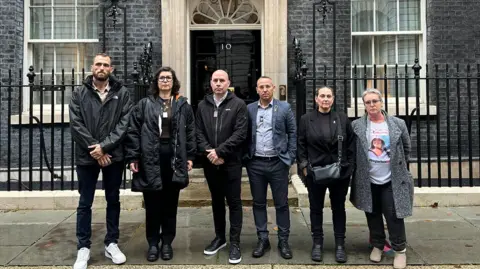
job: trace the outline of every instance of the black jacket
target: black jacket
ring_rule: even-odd
[[[93,76],[88,76],[82,85],[73,91],[69,106],[70,114],[70,126],[72,138],[76,143],[76,165],[90,165],[99,163],[90,154],[91,149],[87,147],[91,145],[99,144],[104,152],[110,154],[112,162],[119,162],[124,160],[124,155],[122,142],[125,137],[128,125],[130,111],[133,105],[131,100],[129,91],[115,77],[110,76],[109,80],[110,90],[107,94],[106,100],[103,104],[100,98],[93,88]]]
[[[224,159],[225,163],[241,163],[242,153],[242,146],[245,146],[245,142],[247,135],[247,108],[245,102],[229,91],[227,96],[217,109],[212,95],[208,95],[199,103],[196,115],[196,121],[197,141],[198,151],[206,156],[209,153],[205,151],[209,149],[214,149],[219,157]],[[214,117],[214,110],[217,110],[217,117]]]
[[[163,110],[163,103],[151,95],[140,100],[131,113],[130,124],[125,145],[126,155],[126,161],[129,163],[139,161],[139,172],[133,175],[132,184],[132,191],[155,191],[162,190],[163,186],[160,170],[160,142],[159,117]],[[174,153],[171,162],[174,173],[172,181],[180,188],[186,187],[189,181],[188,178],[187,160],[194,160],[196,152],[195,127],[194,115],[191,107],[188,103],[185,97],[177,96],[172,103],[171,138],[171,145]]]
[[[300,121],[299,128],[297,152],[299,167],[301,171],[310,164],[312,167],[319,166],[323,166],[334,163],[338,160],[338,135],[336,126],[336,118],[338,114],[340,118],[343,138],[342,151],[342,164],[341,178],[349,178],[351,175],[355,166],[355,149],[356,151],[355,136],[350,121],[345,113],[332,111],[330,117],[330,129],[333,134],[331,142],[327,142],[321,138],[320,128],[323,128],[314,124],[316,118],[319,112],[314,110],[302,116]]]

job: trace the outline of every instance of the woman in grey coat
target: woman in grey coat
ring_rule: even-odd
[[[407,167],[411,143],[405,121],[389,115],[382,109],[383,103],[381,92],[375,89],[367,89],[362,96],[366,111],[366,115],[352,122],[352,128],[357,137],[356,162],[356,170],[352,182],[351,201],[356,208],[365,211],[369,228],[373,249],[370,255],[370,260],[374,262],[380,262],[381,260],[386,237],[384,230],[383,216],[385,217],[392,247],[395,251],[394,269],[406,268],[406,238],[404,218],[412,215],[413,193],[413,179]]]

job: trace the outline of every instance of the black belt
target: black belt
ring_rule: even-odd
[[[280,158],[277,156],[268,157],[264,156],[254,156],[253,159],[256,160],[268,161],[277,160]]]

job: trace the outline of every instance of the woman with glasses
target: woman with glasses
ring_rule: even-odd
[[[132,191],[143,192],[146,216],[146,236],[149,246],[147,256],[147,260],[152,262],[158,260],[160,253],[163,260],[171,260],[173,255],[172,243],[176,233],[176,219],[180,189],[184,188],[189,184],[188,173],[192,168],[192,164],[196,151],[195,129],[194,116],[191,106],[187,103],[187,99],[179,94],[180,84],[173,69],[169,67],[162,67],[156,72],[151,87],[151,95],[141,100],[132,111],[126,146],[126,158],[133,173],[132,186]],[[161,248],[158,247],[161,240]]]
[[[393,265],[395,269],[406,268],[406,236],[404,218],[412,215],[413,193],[413,179],[407,168],[411,142],[405,122],[398,118],[389,115],[382,109],[383,105],[382,94],[376,89],[367,89],[362,96],[366,111],[366,115],[352,122],[353,129],[358,138],[356,151],[357,157],[356,171],[352,181],[351,202],[359,209],[365,211],[373,247],[370,257],[371,261],[377,263],[381,261],[386,239],[383,217],[386,219],[390,242],[395,254]]]
[[[315,99],[318,109],[306,114],[301,117],[299,128],[297,153],[299,166],[303,173],[308,190],[310,206],[311,229],[313,240],[311,259],[320,262],[323,258],[323,211],[326,189],[329,189],[334,230],[335,244],[335,260],[340,263],[347,262],[344,240],[345,242],[346,221],[345,202],[351,176],[355,163],[355,137],[349,120],[345,113],[331,110],[334,102],[334,94],[332,89],[328,87],[322,87],[317,90]],[[340,162],[340,173],[338,178],[329,178],[323,181],[317,180],[313,170],[317,167],[323,167]]]

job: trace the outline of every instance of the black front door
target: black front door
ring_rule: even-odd
[[[230,87],[238,97],[244,99],[247,104],[259,99],[256,90],[256,81],[261,75],[261,34],[260,30],[216,30],[214,31],[191,31],[191,103],[195,112],[200,101],[203,100],[204,96],[211,93],[210,80],[212,73],[218,69],[224,69],[229,75],[231,83]]]

